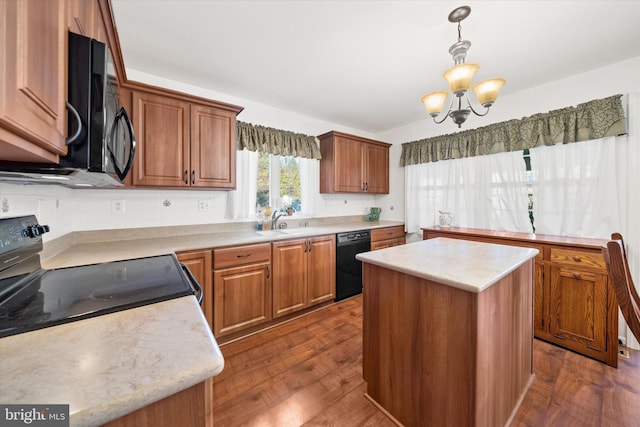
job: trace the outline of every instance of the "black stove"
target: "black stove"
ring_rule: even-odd
[[[39,252],[42,248],[42,234],[48,231],[48,227],[39,225],[35,216],[0,219],[0,300],[0,337],[12,335],[128,309],[197,293],[201,302],[202,291],[185,266],[180,264],[173,254],[48,270],[40,268]]]

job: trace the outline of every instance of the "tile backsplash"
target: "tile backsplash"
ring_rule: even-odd
[[[74,231],[101,230],[220,223],[228,222],[225,218],[227,197],[227,191],[199,190],[134,189],[72,189],[55,185],[19,185],[0,182],[0,217],[8,217],[35,214],[40,223],[51,226],[51,232],[45,235],[45,242]],[[375,205],[375,195],[321,195],[317,216],[328,217],[351,215],[361,215],[366,207]]]

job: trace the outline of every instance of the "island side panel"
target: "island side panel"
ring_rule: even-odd
[[[363,372],[367,387],[367,394],[405,426],[473,425],[475,416],[476,370],[477,294],[411,276],[363,262]]]
[[[478,295],[478,336],[476,410],[476,426],[504,426],[516,411],[533,378],[533,258]]]

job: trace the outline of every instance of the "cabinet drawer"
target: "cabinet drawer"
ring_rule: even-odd
[[[404,245],[406,242],[405,237],[384,240],[372,242],[371,245],[371,251],[395,246]]]
[[[214,250],[214,260],[213,265],[214,270],[229,267],[253,263],[263,261],[270,261],[271,257],[271,243],[266,243],[264,244],[250,245]]]
[[[404,226],[396,226],[392,227],[383,228],[375,229],[371,229],[371,241],[374,242],[382,240],[394,239],[402,237],[403,238],[405,237]]]
[[[594,268],[606,271],[606,264],[603,257],[600,253],[586,252],[582,251],[552,248],[550,254],[550,260],[556,263],[578,267],[583,267]]]

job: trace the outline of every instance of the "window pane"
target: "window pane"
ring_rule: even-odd
[[[269,187],[270,169],[269,165],[270,161],[270,155],[267,153],[260,152],[258,162],[257,194],[256,205],[263,207],[269,206]]]
[[[300,171],[300,159],[292,156],[282,156],[280,159],[280,190],[279,188],[281,210],[286,210],[292,208],[295,212],[299,212],[301,208]]]

